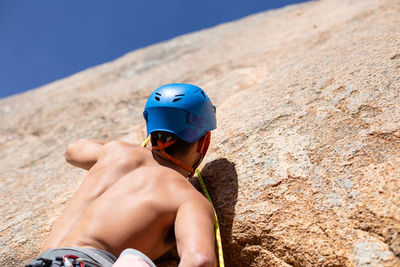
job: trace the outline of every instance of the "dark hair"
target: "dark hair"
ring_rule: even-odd
[[[176,141],[172,145],[165,149],[166,152],[171,155],[176,155],[185,156],[190,150],[193,147],[194,143],[187,142],[180,138],[176,135],[172,133],[164,131],[156,131],[151,133],[151,142],[153,147],[157,146],[157,141],[159,140],[163,142],[164,143],[166,142],[175,140]]]

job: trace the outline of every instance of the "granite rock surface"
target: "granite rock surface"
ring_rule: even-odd
[[[309,2],[259,14],[134,51],[114,61],[90,69],[26,93],[0,100],[0,266],[21,266],[36,255],[56,219],[82,180],[84,172],[64,163],[63,153],[68,144],[80,138],[120,139],[135,143],[144,139],[144,124],[141,115],[147,97],[158,86],[172,82],[194,83],[205,89],[217,106],[218,128],[213,134],[213,143],[201,169],[220,219],[226,266],[400,266],[400,0],[323,0]],[[172,253],[159,260],[159,266],[176,266],[176,254]]]

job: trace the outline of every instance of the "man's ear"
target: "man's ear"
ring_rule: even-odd
[[[199,140],[197,152],[201,153],[204,156],[206,154],[209,147],[211,135],[211,133],[210,131],[208,132],[202,136]]]

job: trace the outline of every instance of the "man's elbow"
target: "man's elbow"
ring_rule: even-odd
[[[216,265],[216,260],[215,255],[214,255],[198,252],[194,253],[191,253],[191,255],[187,255],[186,262],[190,262],[190,264],[186,265],[187,264],[178,266],[185,266],[204,267],[215,267]],[[183,258],[181,261],[181,264],[184,260],[185,261]]]
[[[212,255],[203,254],[199,253],[199,254],[195,256],[195,263],[194,261],[195,266],[200,267],[215,267],[216,265],[216,261],[215,257],[211,256]]]
[[[64,154],[65,160],[69,163],[73,165],[75,165],[77,161],[76,160],[78,154],[79,156],[79,150],[81,147],[86,141],[85,139],[82,139],[70,144],[66,149]]]
[[[64,155],[65,159],[68,163],[72,164],[74,156],[73,158],[73,144],[70,144],[65,151]]]

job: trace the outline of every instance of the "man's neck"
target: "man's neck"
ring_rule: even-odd
[[[154,151],[152,151],[153,157],[160,165],[170,168],[176,171],[182,175],[186,178],[190,175],[190,172],[184,168],[180,166],[179,166],[174,163],[163,157],[158,153]],[[182,161],[184,161],[178,158],[177,158],[178,160]]]

